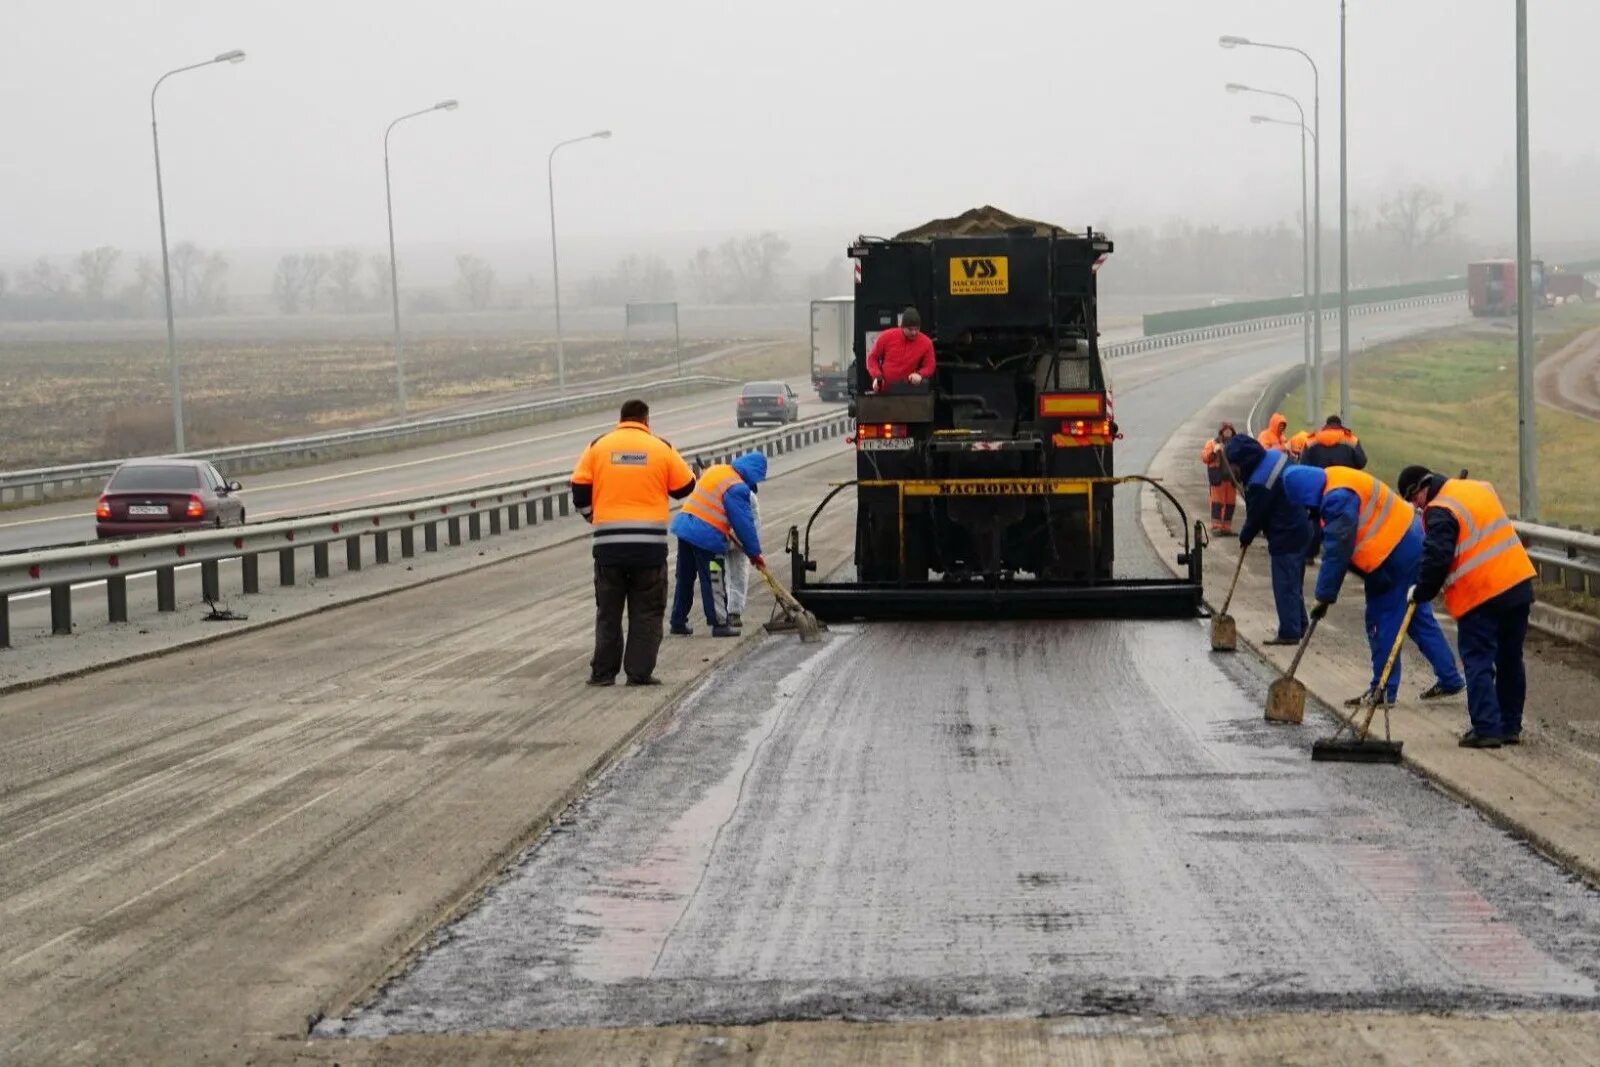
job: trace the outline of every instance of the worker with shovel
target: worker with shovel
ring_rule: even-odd
[[[1276,633],[1264,643],[1271,645],[1298,645],[1309,621],[1303,594],[1304,558],[1312,538],[1312,527],[1307,509],[1289,502],[1281,476],[1291,463],[1287,452],[1280,448],[1267,449],[1247,435],[1235,435],[1226,445],[1225,458],[1243,481],[1247,516],[1238,536],[1242,554],[1259,534],[1265,532],[1270,562],[1272,585],[1278,620]]]
[[[1457,622],[1458,644],[1467,680],[1467,705],[1472,728],[1458,741],[1462,747],[1491,748],[1520,743],[1526,681],[1522,651],[1534,596],[1533,585],[1537,573],[1493,487],[1485,482],[1446,477],[1414,464],[1403,469],[1397,482],[1401,496],[1423,511],[1425,540],[1418,577],[1409,597],[1421,609],[1443,590],[1446,609]]]
[[[753,566],[761,570],[765,565],[752,504],[752,488],[767,477],[767,457],[761,452],[750,452],[734,458],[731,464],[714,464],[701,475],[692,494],[672,522],[670,531],[678,540],[678,558],[669,632],[675,635],[691,635],[688,619],[697,581],[701,588],[704,613],[714,637],[736,637],[739,631],[730,625],[725,577],[730,534],[738,539]]]
[[[1289,503],[1315,509],[1323,527],[1323,559],[1318,575],[1311,618],[1320,620],[1337,599],[1346,572],[1352,569],[1363,576],[1366,605],[1366,629],[1372,661],[1372,681],[1367,692],[1345,701],[1345,707],[1360,707],[1369,700],[1390,705],[1396,703],[1401,673],[1398,661],[1385,679],[1384,666],[1406,620],[1409,590],[1416,583],[1424,539],[1420,519],[1408,503],[1371,475],[1348,467],[1319,468],[1302,464],[1288,466],[1281,475]],[[1466,683],[1428,603],[1418,604],[1406,630],[1435,671],[1436,683],[1421,695],[1424,700],[1462,693]]]

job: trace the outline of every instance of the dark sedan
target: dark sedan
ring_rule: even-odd
[[[751,382],[744,386],[736,405],[736,423],[741,428],[752,425],[758,421],[770,421],[782,424],[795,421],[799,417],[798,406],[798,394],[787,383],[780,381]]]
[[[226,481],[212,465],[204,461],[177,459],[143,459],[126,461],[115,470],[96,506],[96,533],[101,538],[172,532],[244,524],[245,504],[236,494],[242,489],[239,483]]]

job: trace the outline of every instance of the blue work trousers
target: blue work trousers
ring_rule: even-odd
[[[1376,688],[1407,608],[1408,584],[1399,582],[1390,583],[1381,568],[1366,580],[1366,624],[1372,663],[1372,680],[1369,688]],[[1448,689],[1458,689],[1465,683],[1456,665],[1454,656],[1429,604],[1418,604],[1407,632],[1432,667],[1438,683]],[[1397,698],[1401,674],[1401,662],[1398,656],[1388,679],[1383,697],[1392,704]]]
[[[1304,558],[1302,553],[1270,554],[1271,579],[1278,620],[1276,637],[1280,639],[1298,641],[1303,636],[1308,620],[1303,591],[1304,569]]]
[[[1520,735],[1526,690],[1523,648],[1529,622],[1530,604],[1503,607],[1487,604],[1465,614],[1457,620],[1458,644],[1466,676],[1469,715],[1473,732],[1479,736],[1494,738]]]
[[[700,548],[679,537],[677,544],[674,596],[670,622],[673,627],[686,627],[697,581],[700,587],[702,603],[707,623],[714,627],[727,626],[728,613],[725,578],[726,567],[724,555]]]

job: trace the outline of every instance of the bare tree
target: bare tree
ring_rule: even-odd
[[[700,247],[688,263],[686,273],[697,297],[701,303],[710,304],[717,298],[718,283],[717,270],[714,256],[710,248]]]
[[[467,306],[473,310],[482,310],[488,307],[492,296],[495,278],[494,269],[484,260],[474,255],[457,255],[457,262],[459,274],[458,288]]]
[[[179,311],[186,314],[191,310],[192,297],[197,288],[198,273],[204,258],[204,253],[194,243],[185,241],[175,245],[171,250],[169,259],[170,269],[174,277],[176,288],[176,303]]]
[[[1453,235],[1458,225],[1468,215],[1465,202],[1446,203],[1444,196],[1436,189],[1418,184],[1399,190],[1377,206],[1376,228],[1390,236],[1396,244],[1404,277],[1414,276],[1420,258],[1436,245]]]
[[[149,257],[141,257],[135,264],[133,281],[123,289],[122,301],[130,307],[136,315],[142,316],[159,312],[162,287],[160,271],[156,264]]]
[[[778,274],[786,260],[791,246],[787,241],[775,233],[769,231],[739,239],[728,239],[719,249],[719,258],[732,286],[735,299],[752,303],[771,301],[776,295]]]
[[[80,252],[74,263],[74,268],[81,281],[83,298],[91,311],[96,311],[103,306],[111,277],[121,253],[108,245]]]
[[[19,293],[38,299],[58,299],[71,295],[71,278],[57,268],[46,257],[41,257],[18,272],[16,282]]]
[[[226,310],[227,283],[226,278],[230,263],[221,252],[213,251],[205,255],[200,265],[196,294],[197,309],[204,314],[219,314]]]
[[[4,300],[8,293],[8,288],[9,284],[8,277],[4,271],[0,271],[0,301]]]
[[[291,254],[281,258],[275,273],[273,285],[273,293],[281,311],[286,314],[295,314],[300,310],[306,287],[306,256]]]
[[[331,258],[325,254],[317,253],[309,253],[302,257],[303,265],[304,289],[308,310],[315,311],[317,306],[317,299],[320,287],[331,268]]]
[[[386,309],[390,307],[393,299],[391,264],[386,256],[373,254],[369,258],[368,263],[373,282],[373,295],[376,302]]]
[[[362,298],[358,278],[362,265],[361,254],[354,249],[346,248],[333,253],[329,272],[332,289],[339,303],[339,308],[342,313],[349,314],[354,311]]]

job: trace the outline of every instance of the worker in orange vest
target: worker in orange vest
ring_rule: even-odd
[[[1275,412],[1270,417],[1268,426],[1257,435],[1258,442],[1266,449],[1275,449],[1286,450],[1287,440],[1286,434],[1288,421],[1284,415]]]
[[[1323,525],[1323,557],[1315,587],[1315,604],[1309,614],[1312,619],[1322,619],[1337,599],[1344,576],[1350,569],[1363,576],[1366,605],[1365,621],[1373,674],[1368,691],[1344,702],[1347,707],[1359,707],[1368,697],[1393,705],[1397,698],[1402,666],[1397,658],[1382,694],[1376,689],[1405,617],[1409,590],[1416,584],[1424,537],[1420,517],[1405,501],[1374,476],[1348,467],[1319,468],[1303,464],[1288,466],[1281,475],[1289,502],[1315,509]],[[1466,684],[1429,604],[1418,604],[1407,631],[1434,670],[1436,682],[1420,696],[1425,700],[1461,694]]]
[[[1302,430],[1289,437],[1285,447],[1293,462],[1300,462],[1303,456],[1304,451],[1312,436],[1309,430]]]
[[[1401,495],[1423,511],[1425,541],[1419,573],[1410,598],[1420,606],[1428,604],[1443,590],[1446,609],[1457,622],[1458,646],[1466,676],[1470,730],[1458,741],[1462,747],[1491,748],[1520,743],[1527,684],[1522,652],[1534,596],[1536,569],[1490,483],[1440,475],[1416,464],[1402,470],[1397,483]]]
[[[767,477],[767,458],[762,452],[754,451],[735,457],[730,463],[713,465],[702,474],[694,492],[671,523],[671,532],[678,538],[676,579],[669,628],[672,635],[691,636],[689,617],[697,581],[701,589],[703,610],[713,637],[738,637],[739,628],[732,625],[727,595],[727,552],[733,538],[757,570],[765,570],[753,496],[756,486]]]
[[[666,572],[671,498],[686,499],[695,489],[695,475],[671,445],[650,433],[648,404],[639,398],[623,403],[617,428],[595,439],[583,452],[570,479],[571,496],[580,514],[591,524],[596,604],[595,644],[588,685],[612,686],[619,670],[626,670],[629,685],[659,685],[653,673],[662,639],[667,593]],[[624,647],[623,616],[626,608],[628,630]]]
[[[1214,439],[1207,441],[1201,450],[1201,460],[1206,467],[1209,486],[1210,528],[1214,536],[1233,537],[1232,520],[1236,506],[1237,492],[1231,470],[1226,463],[1225,446],[1236,432],[1232,422],[1223,421]]]

